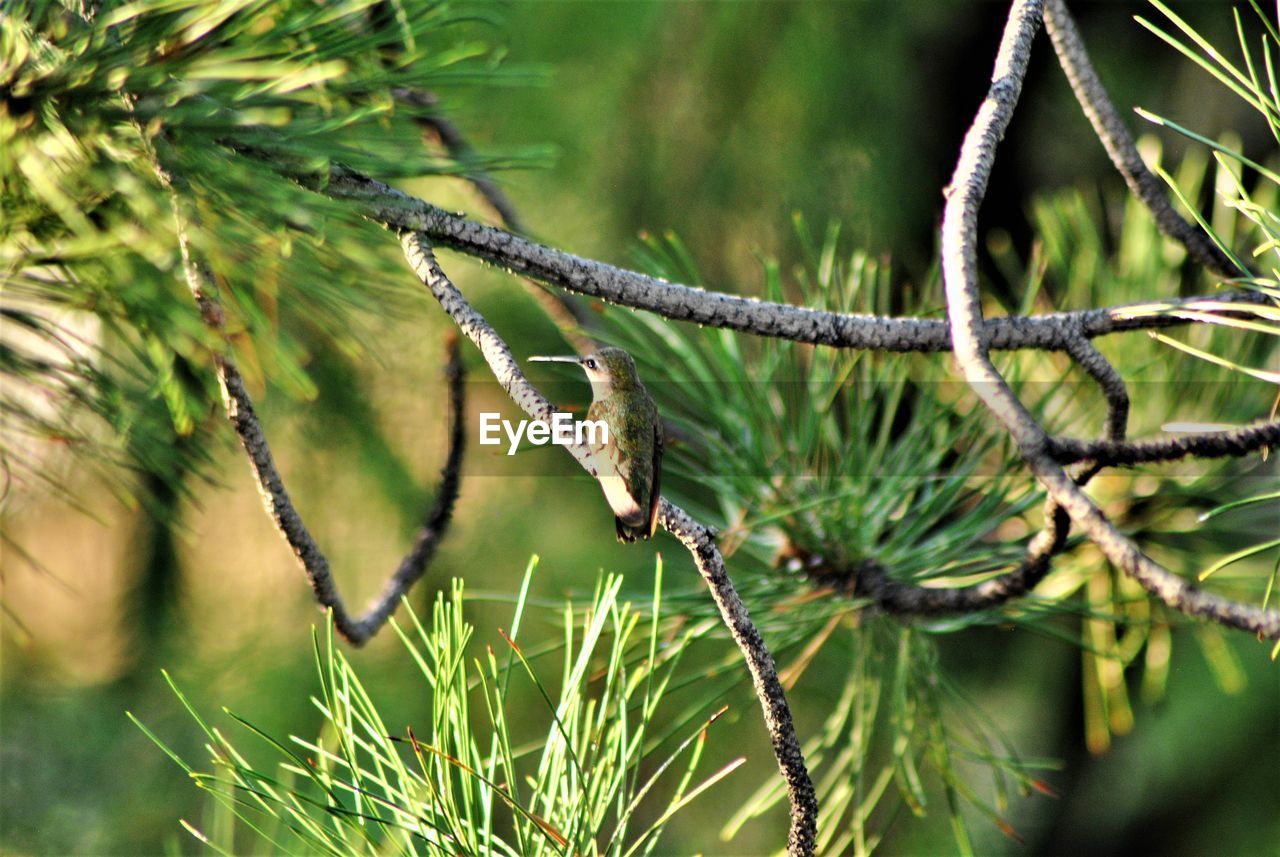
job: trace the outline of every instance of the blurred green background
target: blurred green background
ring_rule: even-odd
[[[759,287],[758,254],[795,261],[790,215],[842,222],[855,243],[892,256],[907,278],[926,276],[952,156],[986,83],[1006,5],[993,2],[538,2],[511,4],[500,32],[511,62],[544,67],[546,84],[455,97],[446,106],[479,148],[550,143],[558,153],[549,167],[500,177],[536,237],[586,256],[626,265],[640,233],[677,232],[716,288],[752,293]],[[188,756],[201,757],[195,731],[159,678],[166,667],[206,713],[226,705],[271,732],[307,734],[320,719],[306,699],[315,690],[309,628],[319,620],[303,577],[264,514],[245,465],[224,427],[209,483],[193,475],[173,521],[156,520],[89,481],[78,486],[92,517],[42,497],[10,496],[5,505],[3,665],[0,704],[0,850],[15,854],[143,854],[196,849],[176,820],[202,818],[202,795],[123,716],[131,710]],[[1021,631],[971,630],[942,639],[943,666],[1002,727],[1022,754],[1062,759],[1063,769],[1047,777],[1060,796],[1019,799],[1009,816],[1029,844],[1019,847],[979,820],[972,827],[982,853],[1125,854],[1280,853],[1280,674],[1254,641],[1227,633],[1245,680],[1232,695],[1192,645],[1181,652],[1162,700],[1137,706],[1135,730],[1098,758],[1084,748],[1081,653],[1067,644]],[[380,346],[353,365],[316,348],[308,365],[321,391],[316,403],[267,394],[260,408],[294,498],[333,564],[349,603],[363,603],[399,559],[443,459],[442,318],[425,299],[391,317],[365,319]],[[692,565],[671,538],[620,548],[597,489],[550,448],[528,453],[545,457],[547,475],[511,477],[474,447],[455,523],[414,599],[421,606],[457,575],[475,592],[496,595],[472,613],[481,638],[497,646],[510,594],[531,554],[542,556],[534,594],[551,602],[590,588],[600,568],[625,572],[642,593],[660,550],[673,580],[690,579]],[[1025,215],[1033,195],[1075,185],[1092,194],[1121,189],[1042,40],[984,210],[985,228],[1025,250],[1031,238]],[[1138,104],[1210,133],[1235,128],[1255,157],[1266,158],[1264,130],[1194,68],[1131,21],[1143,3],[1074,3],[1100,71],[1121,108]],[[774,769],[753,701],[742,693],[707,749],[716,764],[745,753],[751,762],[673,823],[663,853],[764,854],[782,840],[783,813],[750,825],[731,843],[718,841],[718,823]],[[553,328],[514,282],[469,263],[450,261],[454,275],[522,355],[564,350]],[[422,716],[421,689],[392,635],[385,633],[353,658],[393,722]],[[888,831],[884,854],[939,854],[953,850],[945,811],[919,821],[902,812]],[[831,702],[818,661],[791,699],[802,736],[817,727]],[[1179,13],[1220,43],[1232,37],[1226,3],[1176,3]],[[446,208],[481,210],[464,186],[443,180],[421,182],[413,189]],[[491,386],[474,384],[472,414],[480,410],[509,410]]]

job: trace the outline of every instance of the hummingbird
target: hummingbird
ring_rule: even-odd
[[[619,541],[627,543],[650,538],[656,529],[660,499],[660,469],[663,450],[663,432],[656,405],[640,379],[633,358],[621,348],[606,347],[582,357],[552,356],[531,357],[530,361],[570,363],[583,368],[592,387],[593,399],[587,414],[589,420],[602,421],[607,428],[607,436],[594,438],[590,446],[605,497],[615,516],[616,533]]]

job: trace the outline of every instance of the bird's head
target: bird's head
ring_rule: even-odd
[[[531,362],[551,362],[572,363],[582,368],[591,384],[594,398],[601,399],[618,390],[625,390],[639,384],[635,363],[629,354],[620,348],[612,347],[605,347],[581,357],[558,356],[539,356],[530,358]]]

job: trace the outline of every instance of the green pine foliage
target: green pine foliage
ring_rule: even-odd
[[[821,849],[833,853],[870,853],[903,807],[920,816],[935,805],[929,788],[941,786],[958,850],[972,852],[974,815],[1014,838],[1005,816],[1012,795],[1043,791],[1046,761],[1021,759],[986,712],[945,676],[936,649],[947,635],[977,626],[1015,624],[1078,646],[1085,661],[1087,739],[1097,751],[1133,725],[1132,699],[1115,670],[1133,669],[1145,698],[1157,698],[1169,675],[1170,627],[1183,623],[1131,581],[1068,548],[1037,593],[984,612],[910,622],[864,613],[868,601],[849,595],[848,582],[870,561],[900,580],[923,585],[970,585],[1014,568],[1042,517],[1042,495],[943,357],[834,350],[687,326],[642,313],[610,309],[604,315],[610,342],[628,349],[642,370],[669,426],[664,489],[721,529],[720,539],[779,659],[795,658],[787,673],[796,679],[821,652],[844,667],[839,701],[806,752],[824,810]],[[1212,287],[1198,279],[1181,248],[1164,239],[1141,203],[1127,196],[1104,201],[1072,189],[1035,199],[1030,211],[1038,239],[1025,261],[997,238],[989,248],[1002,291],[1023,295],[1020,305],[989,310],[1025,314],[1118,304]],[[1143,466],[1103,477],[1096,487],[1123,529],[1163,562],[1191,577],[1204,557],[1218,555],[1208,572],[1233,566],[1215,585],[1235,597],[1265,604],[1274,588],[1274,568],[1245,560],[1274,549],[1275,492],[1249,493],[1275,466],[1250,460]],[[845,248],[834,225],[819,239],[797,218],[798,262],[788,271],[772,259],[762,262],[762,298],[845,312],[939,317],[940,291],[936,270],[915,284],[864,252]],[[1271,393],[1256,377],[1224,371],[1176,353],[1149,336],[1128,333],[1098,343],[1131,382],[1133,435],[1150,434],[1188,413],[1264,415]],[[1100,391],[1063,356],[1029,353],[996,355],[1025,402],[1052,431],[1080,437],[1097,436],[1105,414]],[[702,283],[695,261],[676,235],[648,239],[636,250],[641,265],[652,274],[685,283]],[[1253,359],[1274,360],[1275,343],[1262,336],[1241,344],[1238,328],[1204,325],[1188,338]],[[1225,689],[1238,689],[1241,672],[1216,627],[1193,626],[1194,638]],[[725,836],[786,799],[781,783],[768,783],[725,825]],[[1214,177],[1203,158],[1186,157],[1177,178],[1192,197]],[[693,590],[682,599],[683,609],[702,614],[710,609]],[[1188,510],[1202,518],[1187,528]]]
[[[1253,418],[1276,417],[1280,405],[1280,158],[1249,158],[1233,134],[1216,141],[1169,119],[1141,110],[1143,117],[1192,141],[1200,152],[1210,152],[1214,161],[1214,203],[1210,215],[1202,215],[1180,183],[1161,171],[1177,198],[1214,240],[1248,274],[1231,282],[1269,299],[1234,313],[1225,303],[1209,300],[1179,310],[1179,316],[1203,323],[1199,326],[1216,332],[1198,337],[1157,335],[1160,343],[1227,370],[1234,383],[1241,386],[1245,379],[1270,385],[1270,407],[1255,406]],[[1250,0],[1250,13],[1234,8],[1236,44],[1227,50],[1214,47],[1165,4],[1152,0],[1165,22],[1157,24],[1142,18],[1138,21],[1209,74],[1214,80],[1260,115],[1272,139],[1280,147],[1280,77],[1275,66],[1280,62],[1280,32],[1275,21],[1254,0]],[[1259,559],[1271,566],[1263,603],[1274,605],[1280,576],[1280,539],[1275,538],[1274,524],[1280,514],[1280,499],[1266,482],[1257,491],[1202,511],[1201,522],[1236,521],[1253,528],[1250,536],[1238,540],[1234,549],[1198,569],[1198,579],[1221,578],[1228,567],[1234,577],[1241,571],[1235,564]],[[1163,314],[1170,311],[1157,305],[1148,311]],[[1248,252],[1238,257],[1231,248],[1244,247]]]
[[[609,340],[631,352],[644,376],[665,379],[650,386],[669,425],[664,489],[721,529],[720,543],[731,558],[736,578],[794,690],[798,710],[817,702],[802,678],[815,658],[822,658],[826,686],[840,689],[828,716],[804,749],[823,810],[819,852],[870,854],[904,809],[919,817],[938,809],[951,817],[956,846],[965,854],[974,851],[968,820],[974,814],[1014,836],[1006,817],[1011,795],[1039,790],[1044,761],[1021,759],[989,718],[943,676],[935,636],[991,623],[1044,622],[1061,609],[1032,597],[997,610],[911,624],[863,610],[869,603],[848,591],[863,562],[876,562],[897,579],[917,584],[968,585],[1013,569],[1021,558],[1025,533],[1042,496],[1026,478],[1016,478],[1011,449],[977,409],[960,406],[966,391],[937,355],[899,355],[819,348],[776,339],[746,339],[729,331],[691,328],[645,314],[607,310]],[[846,312],[938,316],[941,290],[935,273],[924,284],[900,284],[887,261],[845,249],[834,225],[817,241],[803,220],[796,221],[801,258],[792,272],[767,259],[763,264],[763,298]],[[674,235],[648,240],[639,250],[641,264],[655,275],[695,285],[702,281],[689,252]],[[781,810],[787,796],[779,780],[763,784],[725,824],[721,835],[733,838],[752,819]],[[703,615],[711,609],[697,591],[681,598],[682,609]]]
[[[515,156],[455,161],[425,145],[419,121],[479,88],[531,80],[529,73],[497,66],[490,6],[433,2],[206,0],[104,4],[91,21],[56,2],[9,3],[0,19],[0,279],[5,305],[0,365],[6,460],[21,477],[37,479],[46,462],[31,459],[30,441],[62,440],[92,465],[107,461],[165,475],[195,467],[219,398],[209,370],[209,352],[223,346],[203,327],[182,277],[170,203],[154,171],[151,144],[160,133],[196,199],[202,222],[190,239],[217,275],[239,364],[250,381],[308,400],[317,390],[306,369],[309,348],[321,342],[351,356],[364,346],[362,317],[404,308],[409,289],[393,255],[371,251],[384,242],[376,229],[299,184],[323,182],[335,160],[383,177],[452,175],[518,161]],[[438,106],[394,97],[401,87],[431,92]]]
[[[519,642],[527,611],[547,611],[526,601],[537,558],[527,568],[503,647],[481,646],[466,616],[462,582],[437,598],[426,626],[409,610],[410,627],[393,626],[429,700],[428,722],[388,724],[379,713],[376,688],[367,688],[333,639],[331,622],[315,641],[319,691],[311,700],[324,718],[320,736],[268,736],[246,719],[227,711],[236,728],[278,757],[278,766],[249,760],[260,756],[206,721],[171,680],[172,690],[206,736],[210,770],[196,770],[135,717],[134,722],[208,793],[216,808],[208,829],[183,821],[186,830],[219,854],[269,846],[275,854],[320,854],[629,855],[654,854],[669,819],[742,764],[741,758],[698,780],[697,771],[718,713],[706,694],[675,718],[664,700],[695,631],[677,631],[669,644],[658,644],[673,627],[661,613],[663,577],[659,561],[647,606],[637,606],[620,598],[621,578],[602,577],[591,600],[563,609],[561,646],[527,653]],[[547,677],[559,652],[561,673],[553,684]],[[535,689],[533,711],[518,691]],[[528,733],[538,723],[544,731],[531,739]]]
[[[457,162],[423,145],[421,119],[476,88],[531,81],[529,73],[498,66],[489,4],[369,0],[161,0],[111,5],[87,17],[55,2],[14,2],[0,16],[0,413],[6,470],[75,499],[66,475],[34,451],[52,439],[117,477],[120,463],[176,484],[209,459],[219,406],[208,355],[222,347],[202,325],[183,279],[169,203],[153,169],[149,141],[163,132],[202,215],[193,243],[217,272],[237,360],[251,381],[305,400],[317,395],[317,343],[334,351],[329,377],[351,379],[343,359],[365,347],[360,319],[402,307],[413,284],[383,234],[310,190],[339,161],[382,179],[441,176],[529,161],[524,155]],[[799,714],[826,700],[804,749],[822,808],[821,852],[870,854],[910,816],[944,815],[960,853],[975,853],[990,831],[1016,837],[1008,819],[1014,795],[1046,792],[1043,760],[1025,758],[942,664],[947,643],[984,628],[1016,626],[1078,645],[1084,662],[1085,732],[1095,751],[1133,724],[1131,692],[1157,698],[1172,668],[1172,616],[1124,577],[1068,550],[1036,594],[983,613],[911,622],[876,614],[848,585],[868,562],[913,585],[969,585],[1013,569],[1040,521],[1042,496],[943,355],[897,355],[825,349],[672,323],[648,314],[605,308],[606,336],[637,358],[670,428],[663,489],[718,529],[736,581],[777,658]],[[315,643],[321,735],[276,737],[233,715],[256,751],[186,706],[208,742],[208,767],[169,752],[213,802],[211,822],[185,826],[218,853],[265,847],[288,853],[659,854],[666,822],[740,764],[698,775],[721,701],[752,711],[736,650],[693,668],[684,658],[692,641],[716,637],[714,611],[701,584],[666,593],[659,564],[654,591],[625,594],[614,576],[559,614],[561,638],[547,643],[526,632],[532,564],[520,590],[505,647],[480,647],[459,585],[435,603],[430,622],[395,627],[432,711],[424,723],[390,724],[328,629]],[[991,293],[1023,296],[991,312],[1044,312],[1147,301],[1133,313],[1167,312],[1158,301],[1212,288],[1133,200],[1066,189],[1030,203],[1036,242],[1025,260],[999,235],[987,245]],[[1274,460],[1146,466],[1093,484],[1118,525],[1167,566],[1241,599],[1274,605],[1280,556],[1275,530]],[[1154,337],[1129,333],[1097,344],[1132,383],[1134,435],[1194,417],[1246,422],[1274,408],[1279,317],[1274,303],[1240,309],[1209,301],[1181,312],[1201,324]],[[1245,286],[1280,301],[1278,168],[1169,120],[1151,118],[1199,143],[1168,176],[1175,193],[1225,247],[1252,247]],[[762,260],[761,297],[848,312],[942,317],[937,271],[911,276],[797,220],[795,264]],[[1277,31],[1268,17],[1256,39],[1237,15],[1242,60],[1232,64],[1159,3],[1169,28],[1151,27],[1257,110],[1280,143]],[[996,354],[997,363],[1050,431],[1093,437],[1102,426],[1100,393],[1059,354]],[[735,812],[716,813],[712,823],[735,848],[755,818],[783,815],[784,787],[764,758],[762,784]],[[691,252],[670,234],[638,249],[642,267],[689,284],[701,281]],[[1224,688],[1239,687],[1241,671],[1216,628],[1200,626],[1194,634]],[[403,481],[392,455],[373,443],[366,454]],[[432,92],[437,105],[395,98],[400,87]],[[693,686],[695,699],[677,711],[670,697]]]
[[[775,339],[747,339],[727,330],[698,330],[649,315],[609,313],[611,334],[658,378],[663,416],[672,423],[674,438],[666,470],[683,499],[723,525],[722,541],[767,561],[777,561],[787,577],[837,580],[872,559],[912,582],[979,579],[1008,568],[1022,553],[1017,543],[996,532],[1037,500],[1037,493],[1010,479],[1010,450],[977,409],[955,407],[964,388],[936,355],[903,355],[821,348]],[[941,299],[936,276],[922,286],[896,283],[887,261],[843,249],[835,226],[817,241],[802,220],[796,226],[802,257],[792,281],[774,261],[763,264],[763,298],[841,312],[938,316]],[[692,283],[702,282],[677,237],[651,240],[641,251],[642,261],[657,275]]]

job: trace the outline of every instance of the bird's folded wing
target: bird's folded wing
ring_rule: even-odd
[[[646,521],[646,514],[651,510],[643,509],[633,495],[630,488],[619,471],[619,453],[616,445],[592,446],[593,455],[597,468],[597,479],[601,486],[607,501],[616,516],[629,526],[639,526]]]

